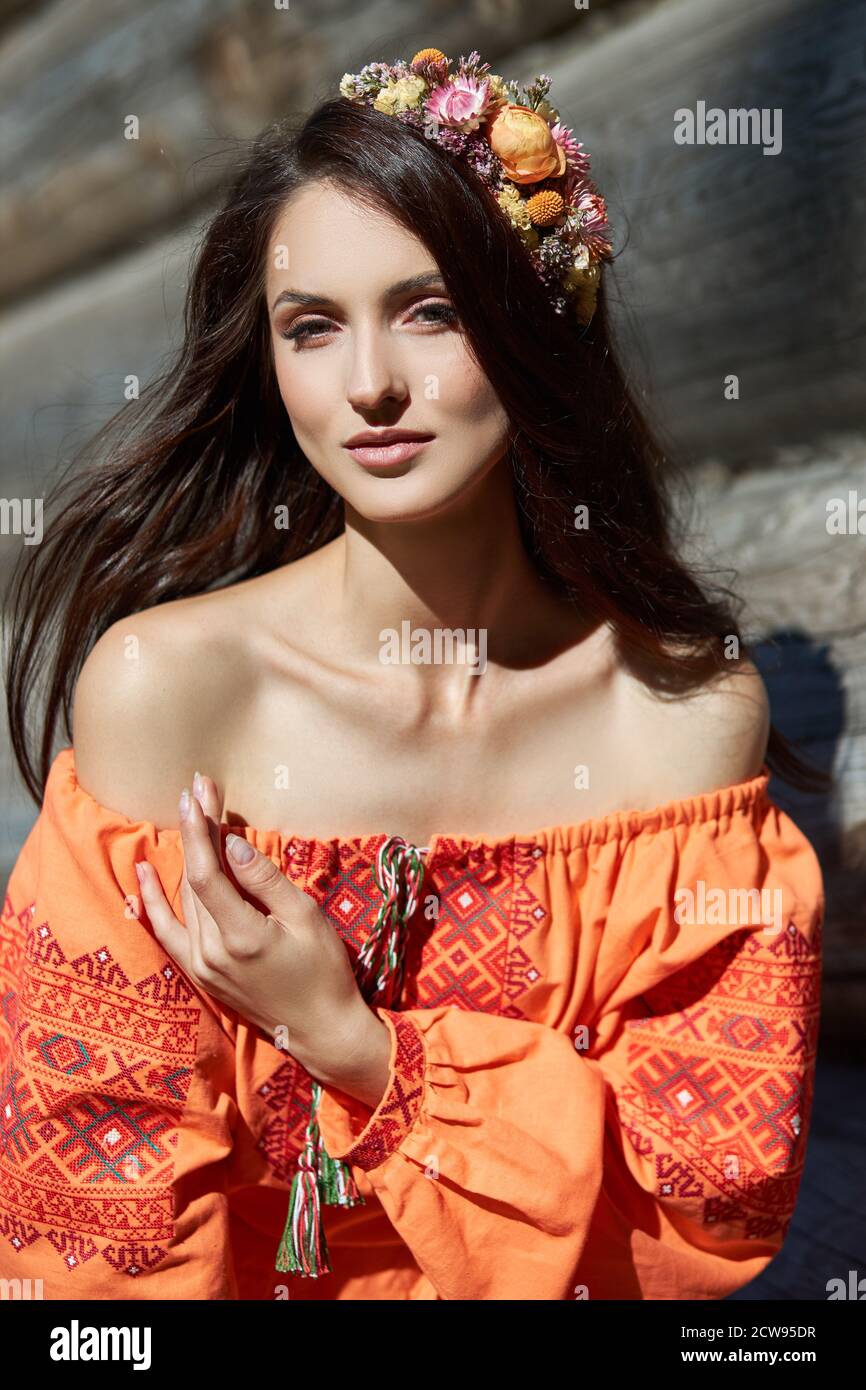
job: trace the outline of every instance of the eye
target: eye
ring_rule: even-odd
[[[454,324],[457,320],[457,316],[453,306],[443,301],[433,301],[416,306],[412,312],[413,318],[418,314],[422,314],[427,317],[429,322],[448,324]]]
[[[297,322],[288,329],[279,333],[281,337],[288,340],[297,340],[302,343],[311,338],[323,336],[323,333],[328,331],[330,324],[328,320],[320,319],[310,319]]]
[[[331,330],[331,321],[323,318],[309,318],[294,322],[289,329],[279,331],[279,336],[296,344],[295,350],[302,350],[305,345],[324,338]],[[453,307],[445,301],[431,301],[413,306],[410,312],[411,321],[422,322],[435,326],[451,326],[457,323],[457,314]]]

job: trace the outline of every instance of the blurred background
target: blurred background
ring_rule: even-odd
[[[857,0],[590,0],[417,0],[0,0],[0,347],[3,422],[0,476],[0,585],[4,593],[24,541],[10,522],[9,499],[46,498],[79,446],[124,403],[125,377],[152,377],[177,345],[190,254],[244,145],[267,122],[331,96],[343,72],[435,45],[454,57],[476,47],[495,70],[524,82],[543,70],[553,78],[552,99],[592,155],[592,175],[607,200],[619,260],[605,271],[618,345],[635,388],[689,475],[680,503],[688,557],[718,566],[745,603],[742,624],[757,646],[776,725],[837,780],[833,795],[808,797],[771,778],[770,793],[809,835],[821,859],[827,892],[819,1079],[805,1175],[794,1223],[782,1254],[739,1298],[825,1298],[826,1280],[866,1266],[864,1060],[866,1038],[866,288],[864,10]],[[676,144],[674,111],[698,105],[782,111],[782,146]],[[0,874],[3,884],[38,810],[21,790],[4,723],[0,736]],[[827,528],[832,499],[842,499],[850,521],[840,535]],[[138,139],[125,139],[130,117],[138,118]]]

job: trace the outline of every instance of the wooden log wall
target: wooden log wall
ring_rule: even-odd
[[[559,0],[414,0],[355,5],[335,0],[280,9],[246,0],[88,0],[22,5],[0,0],[0,139],[5,165],[0,197],[0,354],[4,395],[3,497],[40,496],[82,440],[120,406],[126,373],[147,379],[176,341],[190,251],[240,143],[286,109],[303,109],[332,90],[342,71],[434,42],[455,55],[476,47],[501,70],[524,79],[548,71],[563,115],[593,155],[593,173],[608,200],[619,258],[609,279],[618,336],[627,368],[700,482],[707,546],[736,570],[764,647],[774,720],[840,777],[831,803],[803,802],[778,789],[820,847],[828,884],[828,1019],[844,1038],[864,1037],[866,958],[862,929],[866,852],[866,589],[862,535],[830,536],[825,525],[827,499],[855,487],[866,498],[864,462],[864,101],[862,7],[857,0],[651,0],[591,5],[585,13]],[[782,110],[782,152],[767,157],[755,145],[676,144],[676,111],[706,107]],[[0,739],[0,771],[9,793],[0,803],[0,871],[7,872],[35,810],[16,792],[6,742]],[[4,587],[22,540],[0,534],[0,582]],[[141,140],[123,140],[123,120],[139,117]],[[738,378],[738,399],[726,399],[724,385],[731,373]]]

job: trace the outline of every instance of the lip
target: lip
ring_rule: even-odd
[[[413,457],[436,437],[431,435],[421,435],[395,431],[383,432],[378,436],[355,436],[361,442],[355,443],[351,442],[344,446],[356,461],[366,467],[379,467],[403,462]],[[393,438],[388,438],[389,432]]]

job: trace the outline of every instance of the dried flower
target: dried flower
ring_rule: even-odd
[[[522,199],[516,190],[512,185],[507,184],[498,192],[497,200],[514,227],[531,228],[531,218],[527,208],[526,200]]]
[[[581,237],[595,256],[600,257],[610,252],[610,229],[608,224],[605,200],[597,193],[585,191],[581,196],[577,204],[577,213]]]
[[[556,313],[574,312],[586,324],[593,314],[600,277],[600,261],[611,254],[606,204],[589,176],[589,156],[548,99],[551,79],[543,73],[525,87],[492,72],[476,50],[461,58],[450,73],[451,62],[441,50],[431,47],[419,50],[410,62],[368,63],[356,74],[345,73],[338,86],[342,97],[366,103],[420,132],[446,152],[465,161],[487,187],[499,207],[521,239]],[[542,185],[530,196],[521,196],[522,185]]]
[[[547,122],[535,112],[524,106],[501,104],[496,106],[487,126],[487,136],[491,146],[502,162],[505,175],[515,183],[524,184],[562,175],[566,168],[565,152],[553,138]]]
[[[577,173],[584,176],[589,174],[590,157],[583,149],[582,142],[576,140],[571,130],[557,121],[551,128],[551,135],[564,151],[568,164]]]
[[[458,75],[451,80],[435,88],[426,99],[425,110],[430,118],[440,124],[466,132],[477,130],[490,105],[490,88],[486,79],[479,81],[473,76]]]
[[[480,79],[487,76],[490,70],[490,64],[481,61],[479,52],[473,49],[467,57],[461,55],[458,65],[458,71],[464,75]]]
[[[375,109],[387,114],[392,115],[410,108],[419,108],[427,89],[426,81],[421,76],[413,75],[389,82],[379,93],[373,103]]]
[[[554,225],[564,212],[565,204],[561,195],[554,190],[546,189],[538,192],[528,199],[526,205],[531,221],[537,226],[549,226]]]

